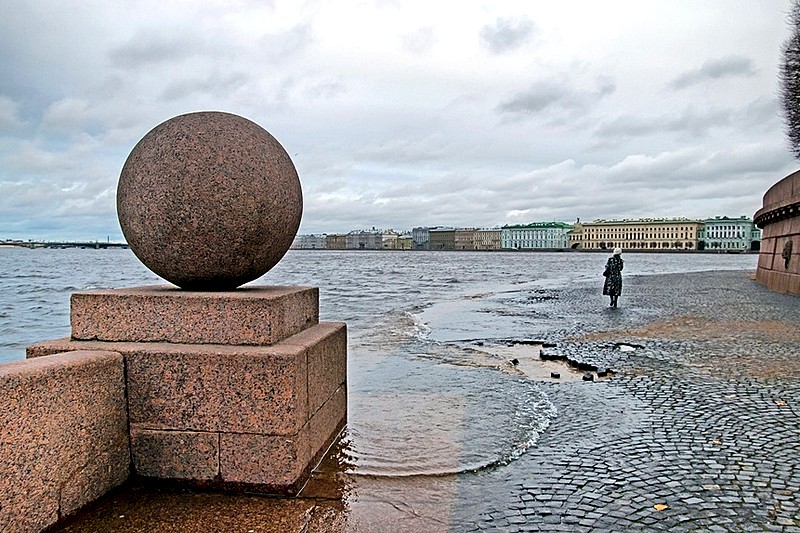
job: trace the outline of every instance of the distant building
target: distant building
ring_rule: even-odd
[[[429,250],[455,250],[455,229],[451,228],[437,228],[429,230]]]
[[[475,242],[477,250],[488,251],[501,250],[501,229],[480,229],[475,232]]]
[[[697,250],[704,225],[702,221],[678,218],[672,219],[600,220],[584,223],[579,220],[574,224],[569,236],[569,244],[571,248],[591,250],[611,250],[616,247],[626,250],[650,250],[654,251],[681,250]]]
[[[383,248],[383,237],[382,232],[376,231],[354,231],[347,234],[346,239],[346,249],[367,250],[379,250]]]
[[[430,228],[426,227],[417,227],[412,229],[412,234],[413,250],[426,250],[430,249],[429,244],[429,234]]]
[[[292,249],[326,249],[326,240],[327,238],[325,234],[320,235],[311,234],[307,235],[297,235],[294,240],[291,246]]]
[[[347,236],[343,234],[327,234],[326,237],[326,249],[331,250],[343,250],[347,248]]]
[[[760,243],[760,232],[749,217],[743,216],[737,218],[719,217],[704,220],[704,226],[700,238],[704,245],[705,250],[734,251],[741,251],[758,250]]]
[[[476,229],[456,229],[454,233],[454,249],[459,250],[477,250],[476,237]]]
[[[392,230],[383,233],[382,238],[382,248],[388,250],[412,250],[412,238],[410,234],[400,234]]]
[[[401,250],[413,250],[413,242],[411,234],[402,234],[397,237],[396,243],[396,249]]]
[[[536,222],[524,225],[506,225],[501,228],[501,248],[506,249],[526,250],[545,249],[568,249],[568,234],[572,226],[563,222]]]

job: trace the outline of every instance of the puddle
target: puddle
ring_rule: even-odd
[[[641,348],[641,346],[629,344],[622,343],[618,343],[616,346],[619,351],[624,352],[632,352],[639,348]]]
[[[543,345],[526,342],[512,343],[502,344],[482,344],[477,350],[489,353],[495,362],[499,359],[504,361],[504,370],[520,373],[533,381],[561,382],[582,381],[584,376],[589,372],[585,370],[580,370],[571,366],[564,360],[543,360],[539,355]],[[595,381],[611,379],[608,375],[599,377],[596,372],[592,372]],[[560,376],[553,378],[554,374]]]

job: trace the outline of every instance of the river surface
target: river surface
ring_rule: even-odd
[[[348,380],[349,386],[349,418],[345,453],[350,473],[375,477],[436,476],[480,470],[512,462],[536,442],[538,436],[556,414],[539,382],[511,371],[500,347],[541,338],[543,329],[536,326],[560,319],[542,313],[539,304],[570,284],[596,285],[598,309],[608,305],[600,290],[606,255],[589,253],[290,251],[280,264],[253,284],[318,286],[320,290],[320,320],[347,322],[349,338]],[[142,265],[129,250],[38,249],[0,248],[0,363],[23,359],[25,347],[33,342],[69,336],[69,300],[71,292],[164,283]],[[757,255],[693,254],[625,254],[625,276],[717,270],[756,270]]]

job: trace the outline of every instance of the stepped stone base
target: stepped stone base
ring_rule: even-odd
[[[28,348],[29,358],[76,350],[115,351],[124,357],[133,474],[141,479],[182,486],[278,494],[297,494],[315,466],[346,423],[346,372],[347,340],[345,323],[318,323],[318,291],[312,288],[269,288],[217,293],[185,292],[157,287],[75,294],[72,303],[73,338],[38,343]],[[114,340],[76,340],[76,336]]]

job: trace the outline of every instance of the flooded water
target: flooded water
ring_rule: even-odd
[[[558,296],[559,290],[569,285],[597,286],[598,306],[605,305],[600,292],[605,255],[582,253],[524,253],[291,251],[277,267],[254,284],[320,286],[322,320],[347,322],[349,334],[349,416],[347,437],[343,452],[349,473],[373,477],[439,476],[480,470],[514,461],[530,447],[556,414],[540,384],[518,373],[508,362],[510,344],[517,350],[534,350],[540,324],[551,324],[560,317],[548,316],[541,304]],[[35,342],[69,335],[69,296],[75,291],[162,283],[127,250],[37,250],[2,248],[0,252],[0,362],[23,359],[25,346]],[[712,270],[756,270],[757,255],[626,254],[625,276]]]

